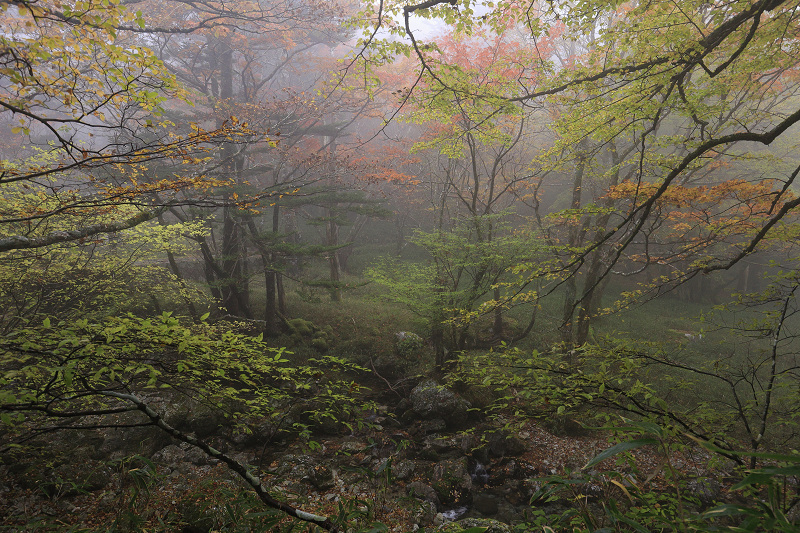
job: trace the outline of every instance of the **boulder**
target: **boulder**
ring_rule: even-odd
[[[413,474],[415,472],[416,466],[413,461],[406,460],[402,460],[393,464],[392,471],[393,477],[398,480],[406,480],[410,478]]]
[[[463,505],[468,505],[471,499],[472,481],[469,471],[466,457],[459,459],[441,461],[434,466],[433,479],[432,485],[435,490],[440,501],[444,506]]]
[[[448,427],[457,427],[462,425],[467,421],[469,404],[453,392],[431,380],[425,380],[413,389],[410,395],[412,410],[420,417],[427,420],[440,419],[444,420]]]
[[[511,533],[512,529],[509,525],[492,519],[472,518],[465,518],[454,522],[446,523],[436,529],[437,532],[454,533],[459,533],[464,530],[479,527],[486,528],[485,533]]]
[[[710,478],[700,478],[689,481],[687,485],[688,492],[699,500],[703,507],[708,507],[717,502],[721,495],[721,485],[717,480]]]
[[[293,480],[299,480],[309,483],[319,490],[327,490],[335,485],[334,475],[332,469],[328,466],[319,462],[313,457],[309,455],[297,455],[287,454],[281,458],[277,467],[273,473],[280,476],[285,476]]]
[[[498,512],[498,499],[490,494],[480,493],[473,498],[472,508],[476,511],[487,516],[496,515]]]
[[[488,436],[488,450],[490,455],[497,458],[502,458],[506,456],[514,456],[523,453],[526,449],[526,443],[518,437],[509,434],[505,432],[494,432]]]
[[[183,443],[180,445],[169,445],[155,453],[152,457],[153,462],[163,464],[171,467],[181,462],[190,463],[196,465],[205,465],[211,463],[211,458],[201,450],[199,448]]]
[[[431,502],[438,508],[440,504],[436,491],[430,486],[418,481],[414,481],[406,486],[406,491],[409,495],[421,500]]]
[[[413,523],[419,526],[427,526],[432,524],[437,513],[436,505],[432,502],[428,501],[419,501],[418,503],[412,511],[411,516]]]

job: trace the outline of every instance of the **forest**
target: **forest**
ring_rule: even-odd
[[[426,532],[476,533],[546,532],[800,531],[800,272],[798,266],[800,219],[800,1],[782,0],[0,0],[0,532]]]

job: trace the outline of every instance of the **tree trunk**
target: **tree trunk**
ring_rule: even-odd
[[[565,282],[565,291],[561,325],[560,326],[561,339],[568,351],[574,347],[573,328],[573,317],[576,303],[578,266],[573,271],[569,273],[569,277]],[[583,181],[585,166],[585,158],[583,154],[579,153],[573,181],[571,205],[571,209],[576,210],[581,208]],[[583,233],[581,226],[577,220],[569,228],[568,241],[570,254],[580,246]],[[582,139],[580,148],[585,149],[586,141]],[[572,257],[567,257],[570,262]]]
[[[501,305],[500,307],[499,302],[501,295],[499,286],[493,289],[493,298],[496,304],[494,311],[493,336],[497,338],[502,338],[503,334],[503,315]]]
[[[330,295],[333,302],[341,302],[340,275],[340,266],[338,253],[336,249],[331,249],[328,254],[330,277]],[[329,220],[327,226],[327,245],[331,247],[338,247],[338,226],[334,219],[334,211],[328,210]]]

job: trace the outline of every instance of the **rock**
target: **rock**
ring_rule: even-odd
[[[429,444],[427,444],[421,448],[417,454],[417,457],[422,460],[431,461],[435,462],[439,460],[439,456],[437,451]]]
[[[360,441],[354,440],[347,440],[341,444],[340,452],[346,455],[351,455],[356,454],[363,451],[367,449],[366,443]]]
[[[331,488],[335,485],[335,481],[333,472],[327,465],[317,464],[309,470],[307,474],[303,479],[304,481],[308,481],[315,487],[320,490],[326,490]]]
[[[512,528],[507,524],[492,519],[472,518],[465,518],[463,519],[445,524],[436,529],[437,532],[454,533],[459,533],[466,529],[479,527],[486,528],[485,533],[512,533]]]
[[[436,492],[440,502],[444,505],[466,505],[471,501],[472,481],[471,476],[469,472],[466,457],[461,459],[441,461],[435,465],[434,469],[432,485]]]
[[[447,428],[447,424],[444,419],[436,418],[429,420],[425,420],[418,424],[418,429],[422,432],[427,435],[434,434],[443,431]]]
[[[424,342],[422,338],[414,333],[402,331],[395,334],[396,339],[395,350],[396,355],[403,358],[409,358],[418,355],[424,345]]]
[[[556,415],[544,421],[545,428],[553,435],[561,437],[580,437],[591,436],[592,432],[584,426],[578,421],[563,415]]]
[[[460,452],[460,447],[457,439],[450,437],[444,437],[438,434],[434,434],[425,439],[424,444],[431,447],[439,454],[446,454],[450,452]]]
[[[704,507],[710,506],[719,500],[721,492],[721,485],[717,480],[710,478],[700,478],[689,481],[687,485],[688,492],[699,500]]]
[[[335,486],[335,480],[333,472],[328,466],[320,463],[314,458],[308,455],[297,455],[287,454],[281,458],[279,463],[273,472],[279,476],[284,476],[294,480],[301,480],[309,483],[319,490],[325,490]]]
[[[211,460],[203,451],[193,446],[183,444],[181,445],[169,445],[152,455],[152,459],[154,462],[166,465],[171,467],[179,463],[190,463],[196,465],[205,465],[210,464]]]
[[[406,491],[409,495],[421,500],[433,503],[436,507],[438,509],[440,505],[440,501],[436,492],[432,487],[416,480],[406,486]]]
[[[512,456],[522,454],[526,449],[526,443],[517,437],[503,432],[494,432],[488,438],[488,447],[490,455],[499,458],[507,456]]]
[[[406,460],[401,460],[394,464],[392,468],[392,473],[394,478],[398,480],[405,480],[410,478],[413,474],[416,468],[415,462]]]
[[[418,502],[411,514],[412,522],[417,525],[422,526],[427,526],[432,524],[437,514],[436,504],[430,501],[424,500]]]
[[[483,493],[478,493],[473,499],[472,506],[474,510],[484,515],[489,516],[497,514],[498,510],[498,502],[497,498],[491,495]]]
[[[448,427],[457,427],[462,425],[467,421],[469,404],[451,391],[431,380],[425,380],[413,389],[410,396],[413,411],[423,419],[431,420],[439,418],[445,420]]]

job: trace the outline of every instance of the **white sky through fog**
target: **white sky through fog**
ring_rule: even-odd
[[[410,28],[414,34],[415,38],[424,40],[433,38],[447,30],[447,26],[439,20],[426,19],[412,13],[409,22]],[[491,11],[491,8],[486,6],[484,0],[477,0],[472,4],[473,17],[479,17]],[[400,25],[404,24],[403,19],[401,14],[398,21]]]

